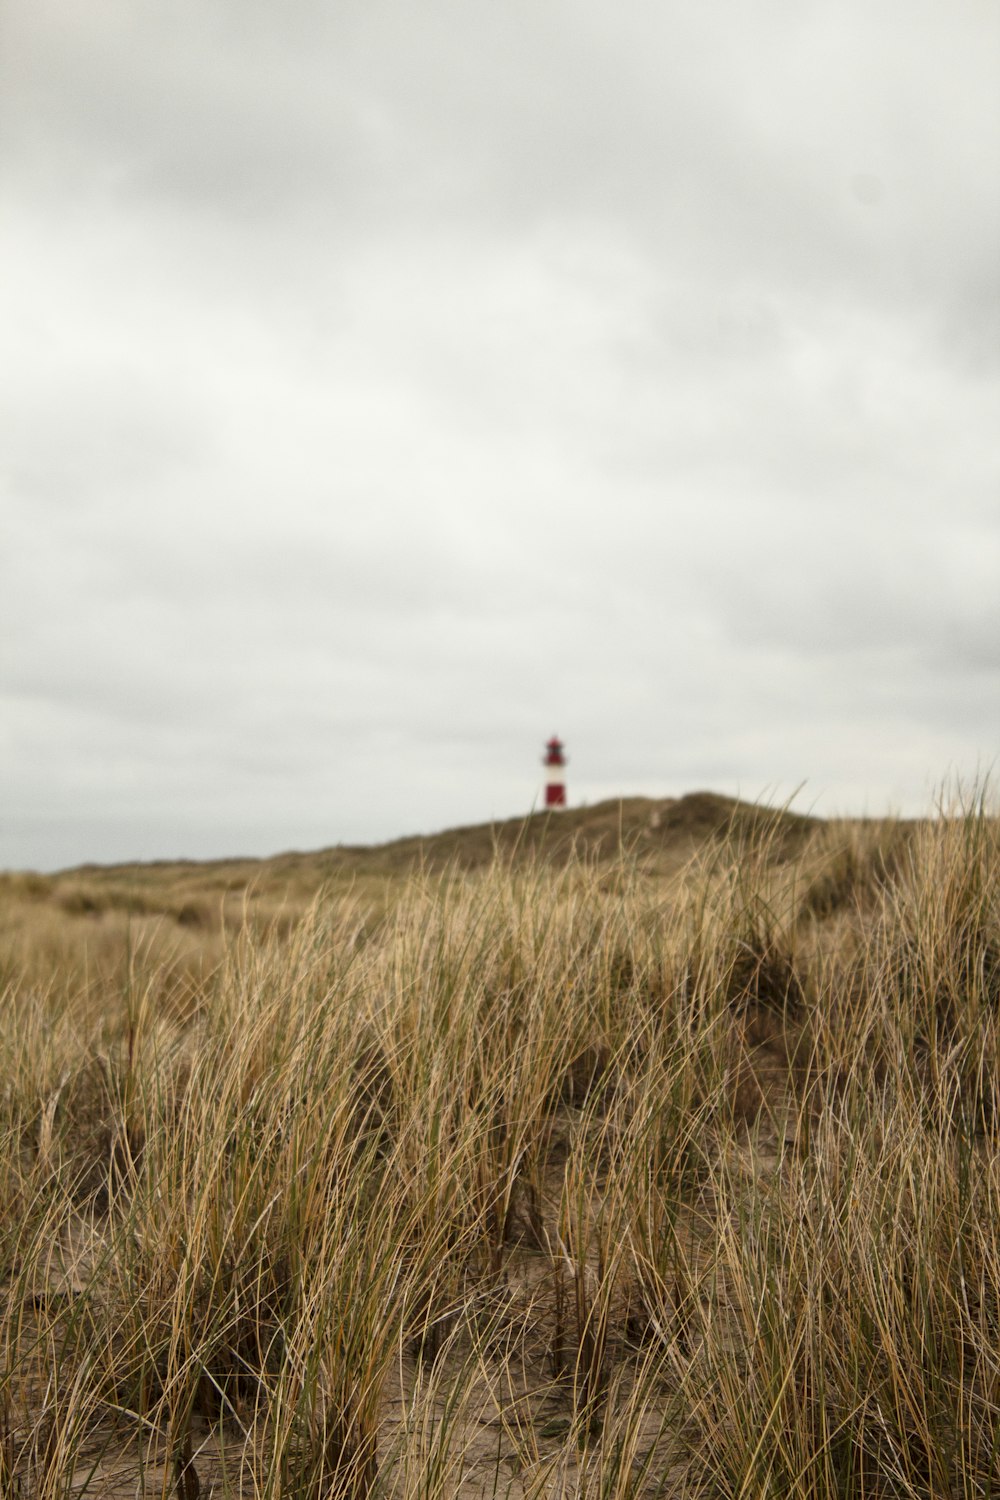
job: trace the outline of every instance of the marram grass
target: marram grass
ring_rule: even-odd
[[[191,927],[182,888],[170,890],[175,913],[109,927],[80,875],[72,909],[8,880],[0,1041],[0,1491],[2,1496],[348,1497],[886,1497],[1000,1496],[1000,906],[997,823],[980,807],[915,826],[821,828],[791,856],[763,834],[714,842],[677,875],[648,875],[634,857],[550,866],[506,857],[475,873],[393,874],[391,893],[332,886],[283,922]],[[93,924],[85,952],[74,922]]]

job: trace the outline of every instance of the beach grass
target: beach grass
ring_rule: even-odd
[[[637,836],[549,852],[542,837],[495,841],[490,856],[398,859],[237,874],[235,865],[0,877],[0,1494],[5,1496],[346,1497],[825,1497],[983,1500],[1000,1492],[1000,829],[979,792],[916,822],[824,823],[756,813],[686,836],[677,858]]]

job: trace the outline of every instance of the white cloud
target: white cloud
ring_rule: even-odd
[[[706,784],[783,794],[803,780],[827,806],[923,805],[936,776],[990,759],[998,741],[997,268],[1000,24],[978,4],[687,6],[432,3],[411,11],[390,0],[296,4],[39,0],[7,11],[0,81],[0,202],[6,228],[0,251],[0,498],[4,523],[1,777],[8,793],[1,863],[254,849],[384,836],[530,806],[540,742],[555,727],[569,739],[578,796]]]

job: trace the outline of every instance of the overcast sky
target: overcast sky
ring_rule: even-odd
[[[540,796],[542,743],[555,730],[568,743],[570,801],[712,788],[777,801],[805,783],[794,805],[829,812],[926,811],[941,780],[990,766],[1000,747],[1000,8],[991,0],[54,0],[0,0],[0,866],[50,868],[86,860],[262,853],[384,838],[528,811]]]

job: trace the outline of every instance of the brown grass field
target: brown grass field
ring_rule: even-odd
[[[980,793],[921,822],[829,823],[700,794],[669,803],[637,799],[385,846],[206,864],[161,864],[0,876],[0,1498],[416,1497],[735,1497],[1000,1498],[1000,825]]]

